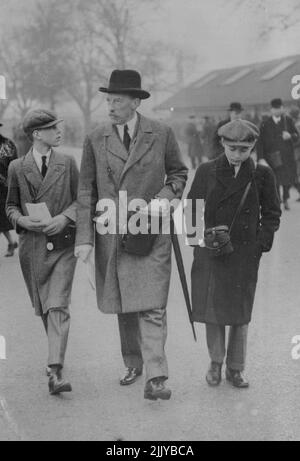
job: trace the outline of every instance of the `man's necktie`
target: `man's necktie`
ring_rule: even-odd
[[[231,169],[233,177],[235,177],[236,173],[235,168],[233,164],[231,164]]]
[[[42,166],[41,173],[43,178],[45,178],[45,177],[47,173],[48,168],[47,165],[47,158],[48,157],[44,156],[42,158]]]
[[[127,151],[129,151],[131,140],[129,133],[128,125],[127,124],[124,126],[124,130],[123,143]]]

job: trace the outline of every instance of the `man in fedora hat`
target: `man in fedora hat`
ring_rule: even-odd
[[[218,133],[219,129],[231,121],[239,119],[242,119],[243,112],[244,110],[240,102],[232,102],[229,107],[228,110],[228,117],[224,120],[220,121],[218,125],[217,126],[213,140],[213,144],[214,158],[219,157],[217,156],[222,155],[223,151],[223,147],[221,141],[221,139]]]
[[[205,221],[206,237],[204,243],[195,247],[192,271],[192,290],[193,320],[206,325],[207,344],[211,363],[206,379],[209,386],[217,386],[221,383],[223,362],[226,356],[226,378],[229,383],[239,389],[248,388],[249,384],[243,374],[245,368],[246,358],[248,326],[251,320],[261,254],[271,250],[275,231],[279,229],[281,212],[273,172],[268,166],[254,164],[251,155],[259,135],[259,129],[253,124],[245,120],[234,120],[218,129],[223,147],[223,154],[218,158],[199,167],[188,196],[193,205],[192,209],[195,214],[194,202],[199,199],[205,199]],[[230,327],[227,351],[226,350],[226,326]],[[224,245],[226,235],[225,225],[228,233],[229,241]]]
[[[294,186],[300,194],[300,186],[297,173],[297,168],[294,145],[299,141],[299,134],[292,118],[285,114],[283,102],[280,98],[276,98],[271,101],[271,116],[261,124],[260,137],[258,145],[258,156],[259,160],[265,160],[270,165],[274,172],[276,177],[279,196],[281,196],[281,185],[283,190],[282,199],[285,210],[289,210],[290,189]],[[300,201],[300,196],[297,200]]]
[[[100,92],[106,93],[110,122],[102,124],[86,138],[83,152],[78,199],[76,255],[83,261],[87,261],[94,245],[95,247],[95,261],[97,298],[99,309],[105,313],[118,315],[122,354],[127,371],[119,383],[123,386],[134,383],[145,367],[146,377],[145,398],[153,400],[161,399],[168,400],[171,396],[171,391],[164,385],[168,377],[168,369],[165,348],[167,333],[166,309],[171,273],[171,242],[170,235],[158,235],[149,254],[145,256],[140,256],[124,251],[122,244],[122,229],[118,228],[116,234],[101,235],[95,231],[93,220],[96,214],[96,208],[98,200],[109,198],[114,201],[118,210],[120,191],[127,194],[128,203],[135,198],[144,199],[147,203],[157,197],[165,207],[170,199],[181,198],[187,179],[187,168],[182,162],[178,145],[172,130],[163,124],[144,117],[137,110],[143,100],[149,98],[150,94],[141,88],[141,78],[138,72],[131,70],[115,70],[111,76],[109,86],[100,88]]]
[[[51,111],[39,109],[28,112],[23,121],[23,129],[34,145],[26,156],[11,162],[9,169],[9,188],[6,208],[8,217],[20,236],[20,262],[24,278],[36,315],[41,317],[47,333],[49,355],[48,359],[49,391],[52,396],[72,390],[70,383],[64,380],[62,376],[70,325],[70,315],[69,308],[71,291],[76,262],[74,255],[75,230],[71,239],[71,234],[76,218],[76,200],[78,184],[78,169],[74,159],[54,150],[61,144],[62,132],[60,126],[62,121]],[[36,207],[36,216],[29,211]],[[49,214],[39,211],[43,207]]]

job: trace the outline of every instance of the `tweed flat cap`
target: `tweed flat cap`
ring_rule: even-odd
[[[250,146],[254,144],[259,136],[259,131],[258,127],[254,124],[246,120],[239,119],[230,122],[222,126],[218,131],[219,136],[223,139],[225,143],[229,145]]]
[[[41,109],[36,109],[28,112],[24,118],[23,123],[23,129],[26,134],[32,134],[34,130],[41,129],[51,128],[51,127],[55,126],[63,121],[63,119],[58,119],[57,114],[49,110]]]

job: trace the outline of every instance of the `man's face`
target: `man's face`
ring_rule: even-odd
[[[245,146],[240,146],[236,145],[232,146],[227,144],[223,141],[223,146],[225,150],[225,154],[229,162],[235,166],[239,166],[249,158],[253,149],[255,145],[254,143],[251,147]]]
[[[50,128],[38,130],[37,129],[34,133],[34,138],[49,147],[57,147],[60,145],[62,138],[62,131],[59,125]]]
[[[281,117],[282,116],[284,111],[283,107],[275,108],[272,107],[271,110],[272,116],[279,117]]]
[[[134,116],[136,110],[140,104],[140,100],[137,98],[133,98],[127,95],[113,94],[108,94],[107,98],[107,102],[109,111],[109,116],[111,120],[114,125],[121,125],[126,123],[131,120]]]
[[[230,117],[231,121],[239,119],[243,118],[242,117],[242,112],[240,111],[230,111]]]

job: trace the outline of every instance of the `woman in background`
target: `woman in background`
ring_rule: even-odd
[[[17,158],[17,151],[16,147],[12,141],[4,137],[0,133],[0,234],[4,234],[8,242],[8,248],[5,257],[12,257],[18,245],[13,239],[10,232],[13,228],[8,219],[6,214],[5,207],[8,189],[7,188],[7,180],[8,168],[11,161]],[[0,127],[3,126],[0,122]]]

